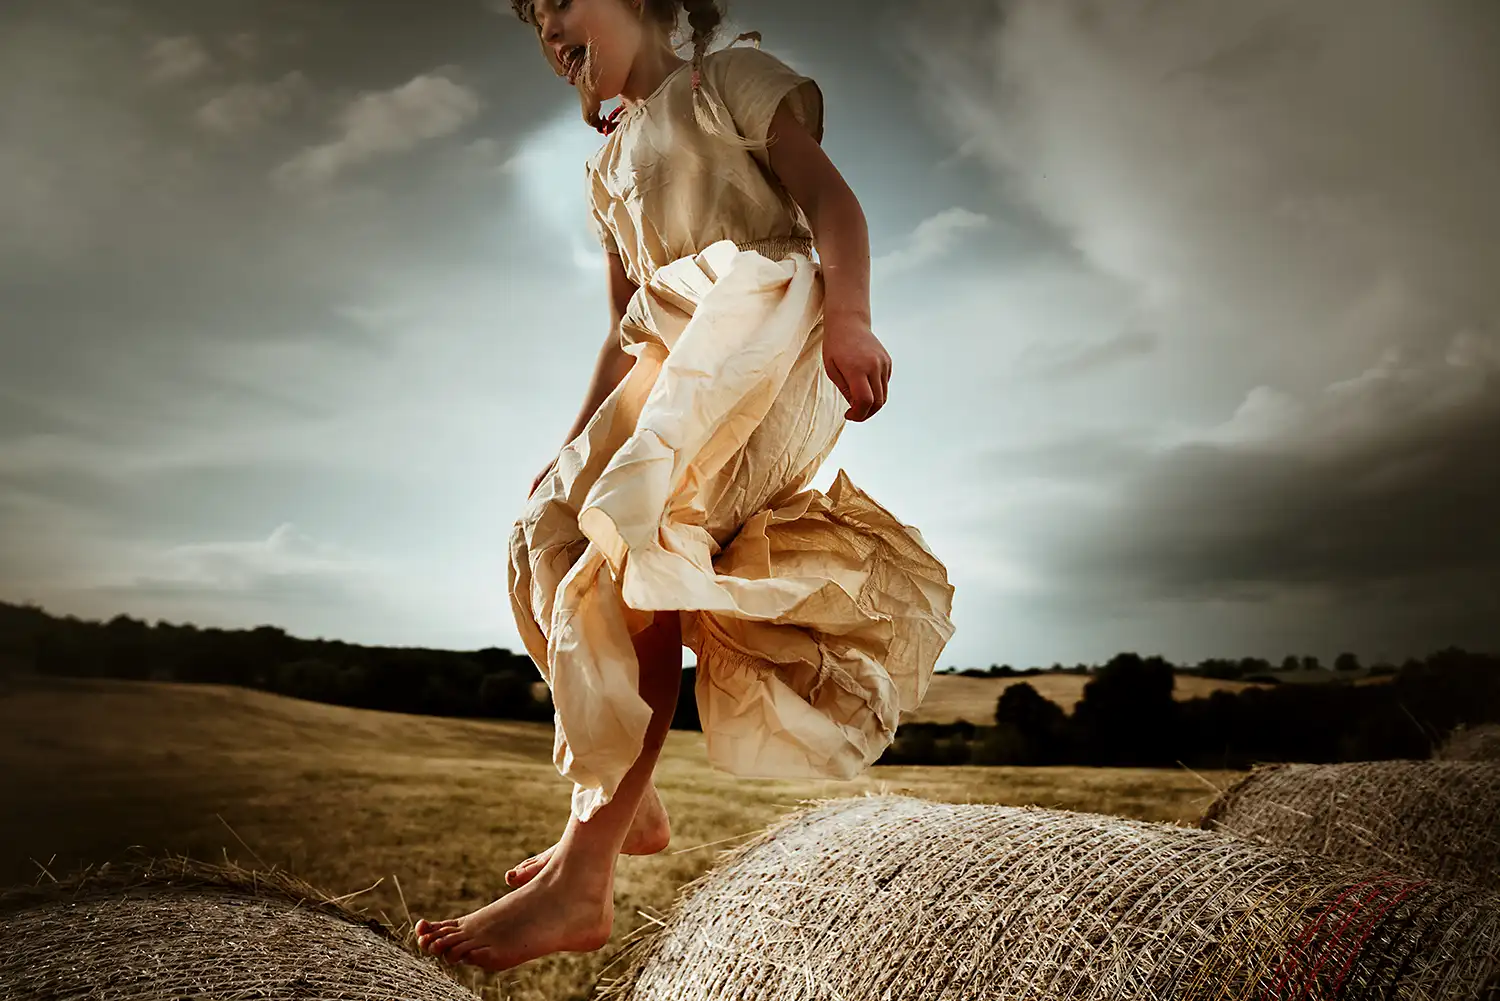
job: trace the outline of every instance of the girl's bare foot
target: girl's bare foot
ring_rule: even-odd
[[[568,885],[555,866],[528,884],[460,918],[436,922],[418,921],[416,927],[419,947],[430,954],[441,956],[451,963],[466,962],[491,971],[505,970],[555,952],[589,952],[602,948],[610,937],[614,915],[611,891],[602,897],[585,887]]]
[[[670,827],[668,815],[653,784],[648,785],[627,834],[621,850],[621,854],[646,855],[658,853],[666,848],[670,840]],[[556,848],[556,844],[525,860],[505,874],[506,883],[514,888],[525,885],[544,867]]]

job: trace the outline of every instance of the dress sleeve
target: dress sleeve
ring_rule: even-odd
[[[824,100],[820,87],[814,80],[795,71],[775,56],[758,48],[732,46],[714,53],[712,58],[705,60],[705,76],[712,74],[712,82],[741,135],[759,146],[764,147],[771,122],[782,101],[786,100],[792,113],[820,144],[823,137]],[[769,167],[769,155],[765,147],[751,151],[764,166]]]
[[[586,189],[585,193],[588,206],[587,222],[590,233],[608,253],[619,254],[617,242],[599,207],[599,194],[597,190],[598,183],[590,164],[585,162]]]

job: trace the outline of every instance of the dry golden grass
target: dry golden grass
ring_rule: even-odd
[[[569,787],[552,768],[550,724],[467,721],[348,709],[227,687],[103,681],[23,683],[0,698],[0,799],[7,807],[0,830],[0,880],[6,885],[43,879],[42,865],[60,877],[84,864],[131,857],[128,847],[288,870],[331,893],[367,892],[351,901],[404,933],[417,917],[456,917],[504,892],[503,871],[554,841],[567,821]],[[657,772],[657,784],[674,821],[673,845],[655,857],[622,857],[618,868],[615,937],[600,953],[551,956],[498,976],[474,974],[487,997],[556,1001],[584,997],[627,933],[669,906],[677,889],[707,869],[717,852],[751,836],[807,798],[885,791],[942,801],[1030,804],[1188,823],[1239,773],[1134,769],[878,767],[854,783],[736,779],[708,767],[698,733],[673,732]]]
[[[1085,676],[1059,673],[1039,673],[1034,675],[1005,678],[987,678],[939,674],[934,675],[922,704],[909,719],[920,722],[949,723],[962,719],[978,725],[987,725],[993,722],[996,703],[1006,688],[1013,684],[1028,683],[1041,695],[1071,713],[1089,679]],[[1258,683],[1212,679],[1191,675],[1179,675],[1175,678],[1174,697],[1179,700],[1208,696],[1215,691],[1237,692],[1247,688],[1271,687]]]

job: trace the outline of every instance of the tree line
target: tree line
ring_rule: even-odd
[[[1452,647],[1365,675],[1381,679],[1364,685],[1337,678],[1313,684],[1289,684],[1216,691],[1205,697],[1177,700],[1172,693],[1181,670],[1161,657],[1121,653],[1091,675],[1071,713],[1041,695],[1029,682],[1013,682],[998,697],[992,720],[981,723],[902,723],[894,742],[878,764],[1057,765],[1240,768],[1271,761],[1329,762],[1427,757],[1453,727],[1500,721],[1500,657]]]
[[[1102,667],[1054,665],[1053,671],[1089,676],[1081,699],[1070,713],[1042,696],[1027,682],[1014,682],[998,697],[991,719],[944,724],[904,722],[878,764],[1140,765],[1242,768],[1259,761],[1327,761],[1422,757],[1455,725],[1500,721],[1500,658],[1451,648],[1399,666],[1379,665],[1364,674],[1389,674],[1377,684],[1351,684],[1358,661],[1342,655],[1328,682],[1218,691],[1204,698],[1174,700],[1175,679],[1184,672],[1249,680],[1271,673],[1268,663],[1254,659],[1205,661],[1192,668],[1177,667],[1159,656],[1117,655]],[[296,638],[271,625],[239,630],[144,622],[121,614],[103,623],[50,614],[35,606],[0,603],[0,674],[29,671],[45,675],[228,684],[352,707],[441,716],[552,721],[551,696],[529,656],[494,647],[470,651],[372,647],[332,640]],[[694,669],[684,670],[673,729],[698,730]],[[1002,677],[1021,675],[1008,665],[958,673]],[[1282,670],[1319,666],[1313,658],[1288,657]]]

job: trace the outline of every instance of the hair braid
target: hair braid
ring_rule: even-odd
[[[724,20],[724,15],[717,0],[681,0],[681,6],[686,13],[688,22],[691,29],[693,77],[695,91],[699,87],[703,62],[707,52],[709,44]]]

